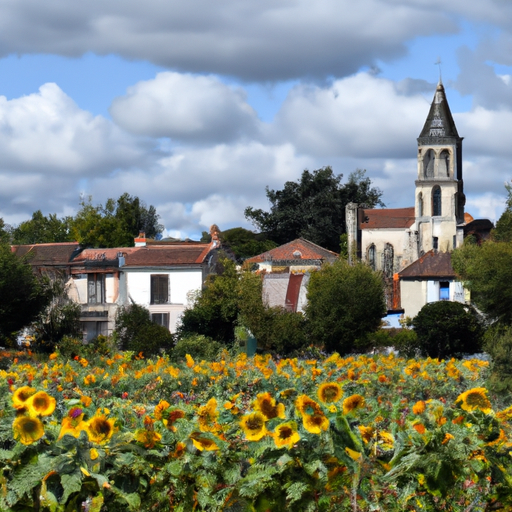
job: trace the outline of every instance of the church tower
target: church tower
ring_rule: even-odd
[[[462,243],[463,237],[464,210],[465,198],[463,190],[462,167],[462,139],[458,134],[446,97],[444,87],[440,80],[428,115],[418,140],[418,176],[416,182],[415,218],[418,235],[418,251],[420,256],[432,249],[444,252],[449,252]]]

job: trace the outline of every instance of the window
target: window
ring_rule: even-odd
[[[369,266],[373,269],[371,270],[376,270],[376,248],[374,244],[371,244],[368,249],[368,260]]]
[[[393,277],[394,267],[394,250],[392,244],[386,243],[384,250],[383,272],[386,277],[390,279]]]
[[[438,250],[439,242],[438,237],[433,237],[433,248],[434,250]]]
[[[450,155],[449,151],[445,150],[443,150],[440,155],[440,163],[439,176],[443,176],[449,177],[450,175]]]
[[[155,274],[151,276],[151,304],[165,304],[169,303],[169,276],[166,274],[163,275]]]
[[[151,321],[168,329],[169,329],[169,313],[152,313],[151,316]]]
[[[449,282],[440,282],[439,285],[439,300],[442,301],[448,301],[449,299]]]
[[[88,286],[88,304],[101,304],[105,302],[105,274],[93,274],[87,274]]]
[[[434,151],[430,148],[426,153],[423,160],[424,174],[425,178],[430,178],[434,177],[434,173],[435,155]]]
[[[439,186],[435,186],[432,191],[432,215],[435,216],[441,216],[442,212],[441,211],[441,190]]]
[[[421,192],[418,195],[418,216],[421,217],[423,216],[423,196]]]

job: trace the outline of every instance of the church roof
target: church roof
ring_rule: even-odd
[[[460,140],[447,100],[443,84],[440,81],[437,86],[428,116],[418,139],[419,144],[427,144],[433,138],[437,139],[442,138],[455,138]]]
[[[439,279],[454,279],[456,276],[451,263],[451,253],[445,252],[439,252],[432,250],[426,253],[421,257],[399,273],[400,279],[434,278]]]
[[[415,220],[415,207],[406,207],[408,208],[385,209],[362,209],[362,217],[360,220],[360,229],[403,229],[411,227]]]

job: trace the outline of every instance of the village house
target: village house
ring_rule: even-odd
[[[18,255],[26,257],[36,272],[46,274],[53,278],[60,277],[66,280],[67,293],[70,299],[80,304],[81,308],[80,320],[85,341],[102,334],[107,335],[113,331],[118,307],[134,303],[147,307],[153,321],[168,328],[171,332],[175,332],[181,315],[194,298],[194,294],[201,290],[207,275],[214,272],[220,247],[216,225],[211,231],[212,239],[210,243],[186,241],[167,242],[147,240],[142,232],[135,240],[135,247],[106,249],[81,249],[77,243],[41,244],[13,246],[12,250]]]

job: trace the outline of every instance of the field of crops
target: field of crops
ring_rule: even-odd
[[[323,360],[274,359],[262,356],[250,358],[225,352],[214,362],[197,361],[190,355],[181,364],[171,363],[166,356],[149,360],[127,352],[88,360],[79,356],[69,360],[56,353],[44,358],[0,353],[0,464],[0,510],[79,511],[285,511],[372,511],[437,510],[460,511],[512,510],[512,407],[492,396],[484,387],[489,363],[479,360],[405,360],[393,355],[342,357],[335,355]]]

